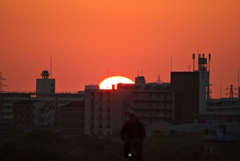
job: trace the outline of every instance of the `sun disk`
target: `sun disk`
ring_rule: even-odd
[[[112,89],[113,84],[115,86],[115,90],[117,88],[117,84],[121,83],[126,84],[134,84],[134,82],[130,79],[126,77],[122,76],[111,76],[113,77],[109,77],[103,80],[99,85],[100,89]]]

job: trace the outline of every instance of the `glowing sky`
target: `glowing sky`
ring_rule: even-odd
[[[222,81],[223,94],[227,93],[225,90],[231,83],[237,86],[237,72],[240,65],[240,21],[239,0],[116,0],[43,0],[39,1],[27,0],[1,0],[0,5],[0,71],[8,81],[4,81],[9,87],[3,89],[8,90],[35,91],[35,79],[40,77],[41,70],[50,69],[50,56],[53,61],[53,76],[56,80],[56,92],[65,91],[76,92],[83,89],[86,84],[98,84],[109,75],[123,75],[133,80],[140,70],[148,82],[156,81],[159,74],[162,81],[170,81],[170,60],[172,54],[172,71],[187,71],[190,64],[192,68],[191,54],[199,52],[212,54],[211,69],[211,79],[213,96],[219,97],[220,83]]]

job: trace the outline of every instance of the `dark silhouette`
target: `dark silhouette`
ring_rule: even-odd
[[[124,124],[121,130],[121,140],[123,141],[124,145],[124,154],[126,159],[130,157],[131,157],[131,148],[134,148],[136,153],[136,161],[141,161],[142,159],[142,153],[143,145],[143,141],[146,135],[144,126],[137,118],[134,114],[130,114],[128,122]]]

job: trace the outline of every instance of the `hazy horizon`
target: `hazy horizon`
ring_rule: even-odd
[[[44,0],[40,1],[22,0],[1,1],[0,10],[1,30],[0,43],[0,69],[2,76],[9,80],[2,82],[9,86],[3,90],[10,91],[35,91],[36,78],[40,78],[42,70],[50,70],[50,60],[52,56],[52,77],[56,79],[56,92],[64,91],[75,92],[83,90],[85,85],[98,84],[109,75],[122,75],[133,80],[141,70],[147,81],[152,82],[156,81],[159,74],[163,82],[170,81],[171,59],[172,55],[172,71],[189,71],[188,66],[192,66],[192,53],[203,53],[212,55],[210,77],[210,82],[212,86],[213,97],[220,97],[220,82],[222,82],[222,96],[226,96],[226,88],[232,83],[236,88],[238,84],[238,67],[240,67],[240,29],[239,13],[240,0],[209,0],[197,1],[187,0],[183,1],[171,0],[133,0],[129,1],[107,0],[87,0],[53,1]],[[197,59],[194,67],[197,69]]]

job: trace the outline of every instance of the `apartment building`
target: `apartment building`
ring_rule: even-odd
[[[77,134],[84,135],[84,101],[75,101],[60,107],[60,120],[59,133],[62,134]]]
[[[0,93],[0,124],[4,124],[5,125],[9,124],[13,124],[13,103],[14,103],[20,100],[31,100],[32,95],[34,95],[34,93],[28,92],[27,93],[23,92],[3,92],[5,93]]]
[[[69,103],[76,101],[82,101],[84,97],[84,92],[80,91],[75,93],[65,92],[60,92],[56,93],[55,88],[55,79],[49,78],[50,74],[45,69],[41,74],[42,78],[36,80],[36,92],[6,92],[0,93],[0,126],[7,130],[3,131],[0,131],[0,133],[13,133],[13,124],[15,124],[13,118],[13,108],[17,106],[13,104],[25,100],[32,100],[28,102],[27,101],[28,105],[32,101],[37,101],[39,105],[40,103],[39,110],[32,114],[36,116],[36,113],[44,116],[35,117],[35,126],[54,126],[59,127],[60,115],[60,107]],[[46,117],[52,117],[51,118]]]
[[[215,122],[219,121],[224,122],[240,122],[240,93],[239,94],[238,92],[238,97],[233,98],[229,98],[211,99],[207,100],[206,107],[206,111],[201,114],[201,118],[202,120],[210,122],[211,121]],[[240,87],[239,89],[238,91],[240,92]]]
[[[35,127],[42,126],[40,127],[49,126],[53,126],[54,122],[54,116],[53,118],[54,110],[54,106],[50,104],[46,104],[41,102],[42,101],[34,100],[22,100],[14,103],[13,112],[13,124],[14,130],[13,128],[14,133],[24,133],[28,128],[28,130],[34,127]]]
[[[85,87],[85,134],[92,135],[107,135],[118,134],[123,124],[128,120],[128,116],[131,112],[138,116],[139,120],[143,122],[145,126],[146,126],[160,120],[174,120],[174,91],[170,89],[170,84],[166,83],[160,83],[162,84],[154,83],[146,83],[142,80],[146,80],[142,76],[136,78],[135,82],[140,84],[118,84],[116,89],[109,89],[103,90],[98,87],[93,85]]]

